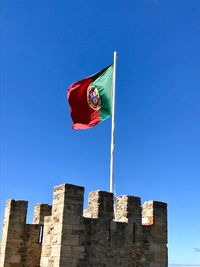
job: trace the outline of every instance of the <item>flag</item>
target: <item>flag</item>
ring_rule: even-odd
[[[73,125],[72,128],[77,130],[80,129],[85,129],[90,128],[94,126],[100,122],[106,119],[111,115],[112,105],[112,89],[113,69],[113,65],[110,65],[97,73],[84,79],[74,83],[68,88],[68,99],[70,107],[71,116],[73,121]]]

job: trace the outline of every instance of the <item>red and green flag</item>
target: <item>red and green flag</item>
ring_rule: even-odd
[[[73,121],[72,129],[85,129],[90,128],[94,126],[100,122],[106,119],[111,115],[112,105],[112,89],[113,69],[113,65],[110,65],[97,73],[84,79],[74,83],[68,88],[68,99],[70,107],[71,116]]]

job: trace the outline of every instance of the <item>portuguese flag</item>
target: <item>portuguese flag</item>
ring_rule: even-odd
[[[90,128],[94,126],[100,122],[106,119],[111,115],[112,105],[112,89],[113,69],[113,65],[110,65],[97,73],[84,79],[74,83],[68,88],[68,99],[70,107],[71,116],[73,121],[73,125],[72,128],[77,130],[80,129],[85,129]]]

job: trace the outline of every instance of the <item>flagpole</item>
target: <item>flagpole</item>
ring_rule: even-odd
[[[112,117],[111,134],[111,150],[110,167],[110,192],[113,193],[114,197],[114,216],[115,218],[116,209],[115,192],[114,172],[114,145],[115,121],[115,103],[116,85],[116,65],[117,53],[118,52],[114,51],[114,55],[113,70],[113,76],[112,93]]]

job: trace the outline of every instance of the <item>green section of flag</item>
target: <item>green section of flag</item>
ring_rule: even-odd
[[[94,74],[94,76],[96,79],[90,84],[98,89],[99,94],[101,98],[101,102],[102,104],[100,110],[99,108],[100,115],[100,119],[101,121],[104,120],[110,116],[112,111],[112,89],[113,71],[113,65],[112,65],[106,69],[100,76],[96,78]]]

